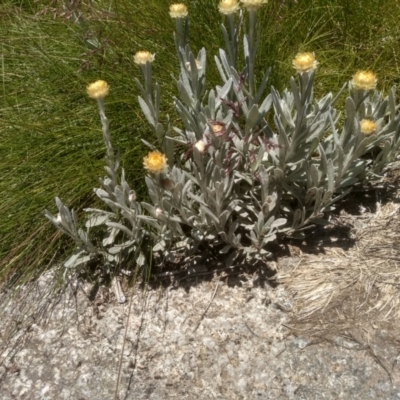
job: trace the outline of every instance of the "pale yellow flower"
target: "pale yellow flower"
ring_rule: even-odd
[[[144,157],[143,162],[144,168],[148,170],[149,172],[154,173],[159,173],[163,171],[167,166],[167,159],[165,155],[158,151],[152,151],[148,153],[148,155]]]
[[[204,152],[206,147],[206,143],[202,140],[199,140],[194,146],[200,153],[203,153]]]
[[[90,98],[97,99],[101,99],[108,95],[109,89],[108,83],[103,80],[99,80],[97,81],[92,83],[87,86],[87,93]]]
[[[225,125],[217,122],[212,124],[212,132],[213,132],[215,136],[220,137],[218,136],[223,136],[226,132]]]
[[[188,11],[186,5],[182,3],[174,3],[176,4],[172,4],[169,9],[169,13],[172,18],[183,18],[187,16],[188,15]]]
[[[249,10],[258,10],[262,5],[266,4],[268,0],[240,0],[243,5]]]
[[[143,65],[147,63],[145,62],[153,62],[155,57],[155,54],[151,54],[150,52],[146,51],[139,51],[135,54],[134,58],[134,62],[139,65]]]
[[[235,13],[239,8],[238,0],[221,0],[218,6],[220,14],[229,15]]]
[[[318,66],[318,62],[316,61],[314,53],[309,52],[305,52],[303,53],[298,53],[295,58],[292,61],[293,66],[299,74],[305,72],[310,72],[314,71],[317,67]]]
[[[360,127],[361,133],[362,133],[367,136],[368,136],[375,132],[377,127],[374,121],[367,119],[363,119],[360,123]]]
[[[374,73],[369,71],[358,71],[353,77],[352,81],[351,82],[353,88],[357,90],[368,90],[375,89],[377,83],[377,79]]]

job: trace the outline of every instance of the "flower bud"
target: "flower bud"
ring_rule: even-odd
[[[166,190],[168,190],[170,191],[174,189],[175,185],[174,181],[173,180],[169,178],[164,178],[166,179],[162,179],[161,182],[162,187]]]
[[[203,140],[199,140],[194,146],[200,153],[204,153],[206,146],[205,142]]]
[[[128,199],[131,204],[135,202],[136,200],[136,192],[134,190],[130,190],[128,195]]]
[[[211,123],[211,126],[213,134],[217,137],[223,136],[226,132],[226,128],[224,123],[221,123],[217,121],[215,121]]]
[[[167,220],[166,219],[165,215],[162,209],[158,207],[155,210],[155,216],[158,220],[163,221]]]

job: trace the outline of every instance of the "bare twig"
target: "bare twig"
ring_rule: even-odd
[[[219,282],[217,282],[216,286],[211,299],[207,307],[203,313],[198,323],[193,331],[193,333],[196,332],[196,331],[200,325],[207,312],[210,307],[213,300],[216,294],[217,290],[219,286]]]
[[[273,341],[269,338],[261,336],[254,332],[255,331],[251,328],[250,327],[246,321],[245,319],[244,322],[249,331],[255,336],[261,339],[266,340],[268,344],[271,344],[272,342]]]

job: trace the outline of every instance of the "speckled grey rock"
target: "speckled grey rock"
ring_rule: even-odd
[[[135,289],[128,323],[129,304],[117,304],[103,287],[92,302],[85,294],[89,288],[85,287],[75,293],[71,288],[58,299],[58,303],[46,312],[40,323],[26,315],[20,324],[22,330],[10,341],[6,341],[6,331],[13,319],[23,318],[9,305],[3,313],[2,335],[3,341],[0,371],[0,400],[20,399],[107,400],[114,398],[125,328],[128,324],[118,393],[119,399],[360,399],[400,399],[400,374],[397,362],[398,348],[389,346],[379,361],[353,341],[341,338],[330,342],[312,340],[305,335],[294,336],[285,324],[290,323],[286,309],[291,307],[291,300],[283,286],[257,285],[255,277],[242,275],[233,282],[224,279],[187,283],[165,289]],[[27,301],[46,301],[31,288]],[[43,291],[48,278],[44,277],[37,287]]]

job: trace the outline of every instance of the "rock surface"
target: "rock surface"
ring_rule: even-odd
[[[272,287],[256,273],[250,274],[243,273],[238,276],[220,276],[212,279],[187,282],[163,288],[136,289],[131,298],[131,304],[117,304],[108,289],[101,288],[91,302],[87,295],[89,287],[71,287],[58,298],[59,302],[41,315],[40,321],[33,314],[19,313],[9,305],[3,314],[2,335],[3,342],[0,370],[0,391],[2,400],[19,399],[68,399],[72,400],[147,399],[394,399],[400,399],[399,348],[388,344],[379,354],[349,338],[341,336],[329,341],[310,339],[306,335],[296,334],[287,327],[292,300],[283,286]],[[45,275],[27,295],[26,304],[36,301],[43,305],[48,303],[44,295],[50,278]],[[19,320],[19,333],[7,342],[6,330]],[[126,327],[126,336],[117,398],[114,396],[118,379],[118,371]],[[378,334],[385,338],[385,331]]]

